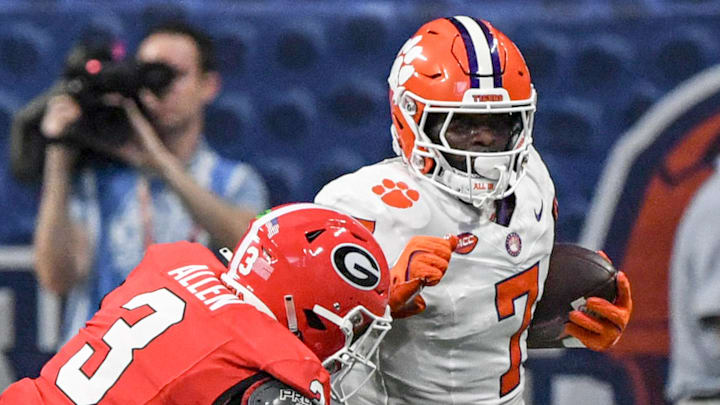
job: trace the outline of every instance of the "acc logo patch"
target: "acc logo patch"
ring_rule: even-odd
[[[478,237],[473,234],[469,232],[467,232],[457,235],[458,239],[458,243],[456,248],[454,252],[460,254],[464,255],[468,254],[473,251],[478,241]]]
[[[336,246],[331,253],[331,260],[334,268],[341,278],[354,287],[363,290],[372,290],[380,283],[380,267],[376,259],[365,249],[355,244],[346,243]]]
[[[506,250],[511,256],[515,257],[519,255],[521,251],[522,247],[522,242],[520,236],[515,232],[511,232],[506,238],[505,244]]]

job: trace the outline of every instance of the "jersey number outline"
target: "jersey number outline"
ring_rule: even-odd
[[[520,327],[511,337],[509,344],[510,367],[500,378],[500,397],[507,395],[520,384],[520,366],[522,359],[520,340],[521,335],[528,327],[532,318],[532,307],[537,299],[538,289],[539,263],[526,270],[500,282],[496,283],[496,299],[495,303],[499,321],[515,315],[515,301],[523,296],[527,296],[523,313],[523,319]]]
[[[117,319],[103,336],[102,339],[109,349],[91,377],[81,369],[97,351],[87,343],[60,368],[55,384],[76,404],[93,404],[99,402],[116,383],[133,360],[135,350],[142,349],[172,326],[184,320],[186,302],[165,287],[158,290],[137,295],[121,307],[130,311],[148,305],[153,311],[130,326],[123,318]]]

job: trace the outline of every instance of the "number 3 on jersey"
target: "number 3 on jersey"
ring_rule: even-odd
[[[122,318],[115,321],[103,337],[103,341],[107,344],[109,351],[96,370],[90,377],[81,369],[96,351],[87,343],[60,368],[56,384],[75,404],[93,404],[99,402],[110,388],[115,385],[125,370],[133,360],[134,350],[143,348],[163,333],[171,326],[182,321],[186,304],[183,300],[167,289],[163,288],[155,291],[137,295],[121,307],[130,310],[147,305],[154,311],[131,326]]]
[[[532,306],[538,297],[538,289],[539,264],[496,284],[496,307],[498,314],[498,320],[501,321],[516,314],[515,301],[522,296],[527,296],[524,309],[521,313],[523,317],[520,328],[511,336],[509,347],[510,367],[500,378],[500,397],[506,395],[518,386],[520,382],[520,365],[522,358],[520,343],[521,334],[526,330],[530,323],[532,315]]]

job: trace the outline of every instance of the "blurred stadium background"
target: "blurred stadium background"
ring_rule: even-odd
[[[224,84],[223,92],[210,111],[207,133],[211,145],[224,155],[253,163],[270,184],[273,204],[311,199],[323,184],[341,174],[392,155],[385,79],[399,47],[425,20],[464,13],[489,20],[516,42],[526,57],[539,97],[534,139],[555,178],[560,204],[559,241],[579,241],[601,173],[612,147],[654,103],[686,79],[720,62],[720,0],[596,0],[382,1],[314,0],[223,1],[215,0],[166,2],[131,0],[118,1],[0,0],[0,152],[7,156],[11,115],[52,83],[60,73],[66,52],[83,36],[109,33],[125,39],[132,52],[149,25],[179,15],[210,32],[216,40]],[[30,245],[38,202],[39,186],[18,183],[10,174],[7,157],[0,162],[0,391],[17,378],[36,375],[56,343],[59,301],[38,288],[32,273]],[[633,404],[633,393],[624,371],[605,354],[548,352],[530,356],[530,403],[583,404]]]

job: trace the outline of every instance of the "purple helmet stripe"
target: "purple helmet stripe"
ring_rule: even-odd
[[[490,31],[489,27],[482,21],[477,19],[474,19],[482,30],[488,42],[488,46],[490,50],[493,68],[494,87],[498,88],[503,86],[502,81],[502,73],[500,61],[499,51],[493,35]]]
[[[478,65],[474,45],[467,30],[463,24],[453,17],[447,19],[452,22],[460,34],[465,45],[469,65],[470,79],[470,88],[480,88],[480,83],[479,78],[473,74],[478,72]]]

